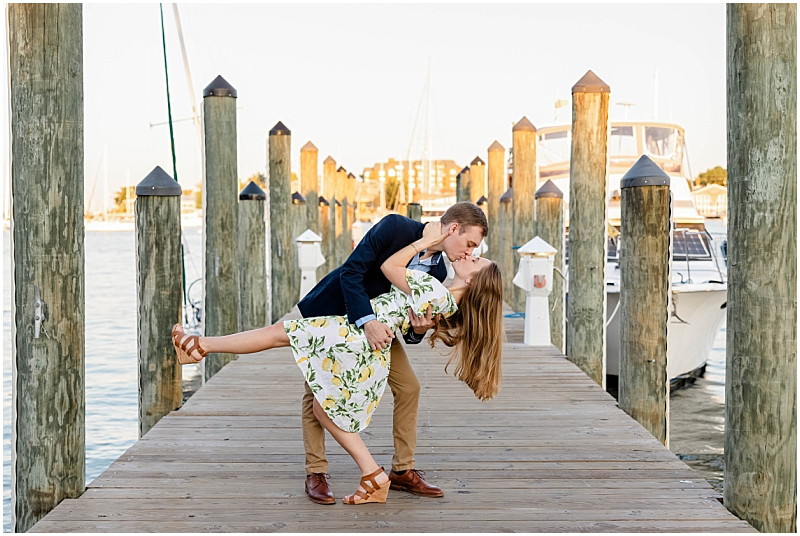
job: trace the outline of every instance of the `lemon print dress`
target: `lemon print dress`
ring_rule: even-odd
[[[372,351],[363,330],[350,323],[343,316],[323,316],[283,322],[294,357],[315,397],[327,414],[340,429],[349,432],[359,432],[367,427],[385,389],[390,365],[390,349]],[[378,320],[394,331],[400,328],[405,334],[410,328],[408,309],[412,309],[417,315],[425,315],[429,307],[433,315],[451,316],[457,309],[453,296],[436,278],[424,272],[413,270],[406,270],[406,279],[412,292],[410,296],[392,284],[390,291],[371,300],[371,305]]]

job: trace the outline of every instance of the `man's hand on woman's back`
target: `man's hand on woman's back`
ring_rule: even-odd
[[[391,344],[391,340],[395,337],[394,333],[389,328],[389,327],[377,320],[370,320],[362,326],[367,339],[371,346],[372,350],[380,350],[386,348]]]

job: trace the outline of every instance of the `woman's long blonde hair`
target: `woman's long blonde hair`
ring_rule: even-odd
[[[502,316],[502,274],[498,265],[493,262],[475,274],[460,301],[458,311],[448,318],[441,318],[430,338],[432,348],[437,340],[441,340],[446,346],[454,348],[445,367],[445,372],[451,363],[455,364],[454,375],[469,386],[480,400],[489,400],[499,392],[502,376],[501,363],[502,347],[505,337]]]

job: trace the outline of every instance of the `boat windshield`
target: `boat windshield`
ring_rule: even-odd
[[[645,126],[645,149],[649,155],[663,158],[674,159],[680,159],[678,140],[679,136],[677,129],[666,127]]]
[[[537,155],[538,165],[543,166],[547,166],[560,163],[569,162],[571,155],[571,130],[560,130],[539,135],[539,144],[537,150]]]
[[[611,157],[618,156],[636,156],[637,152],[636,141],[634,135],[634,130],[633,126],[612,126],[610,134],[609,147]]]

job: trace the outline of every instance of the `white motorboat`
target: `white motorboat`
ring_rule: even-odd
[[[609,185],[607,194],[609,235],[608,260],[606,268],[607,298],[607,376],[617,376],[619,369],[619,319],[618,310],[620,277],[617,253],[620,222],[620,180],[642,154],[646,154],[672,178],[670,188],[673,195],[673,221],[672,312],[668,338],[668,375],[674,384],[686,378],[702,374],[715,338],[724,320],[727,295],[727,273],[723,237],[713,236],[706,230],[704,220],[695,208],[691,194],[691,183],[688,178],[683,128],[675,124],[639,121],[612,121],[609,142]],[[537,162],[539,185],[550,179],[562,190],[567,213],[565,217],[568,226],[571,124],[538,128]]]

